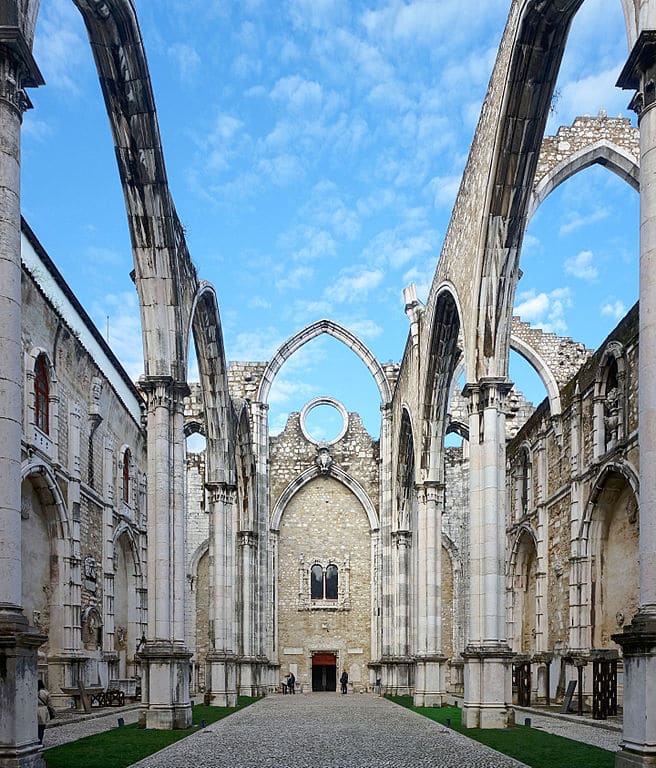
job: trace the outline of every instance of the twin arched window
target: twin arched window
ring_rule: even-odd
[[[320,564],[314,564],[311,570],[311,600],[338,600],[338,567],[333,564],[327,566],[325,570]]]
[[[35,423],[38,429],[45,434],[49,434],[49,389],[48,366],[45,354],[40,354],[37,358],[35,365],[35,382],[34,386],[35,396]]]

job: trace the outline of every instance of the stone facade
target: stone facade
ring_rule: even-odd
[[[69,706],[79,681],[87,686],[118,687],[135,696],[140,670],[135,653],[147,626],[146,573],[147,532],[145,432],[141,423],[143,400],[75,298],[27,225],[23,225],[23,277],[22,281],[24,385],[23,391],[22,522],[23,609],[30,624],[47,638],[39,649],[39,671],[57,706]]]

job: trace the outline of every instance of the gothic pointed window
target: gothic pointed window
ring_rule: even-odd
[[[122,498],[125,503],[129,505],[130,493],[130,470],[131,454],[129,448],[126,448],[123,456],[122,477]]]
[[[311,599],[315,600],[319,600],[323,599],[323,569],[321,565],[317,564],[312,566],[311,573]]]
[[[35,424],[44,434],[49,434],[49,385],[47,361],[45,355],[41,354],[36,360],[35,369]]]

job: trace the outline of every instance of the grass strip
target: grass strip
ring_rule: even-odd
[[[208,725],[225,717],[254,702],[257,698],[240,696],[237,707],[217,707],[197,705],[192,708],[192,727],[184,730],[156,730],[139,728],[137,724],[112,729],[45,750],[43,754],[47,768],[125,768],[185,737],[198,732],[203,719]]]
[[[567,768],[615,768],[615,753],[601,748],[544,732],[534,728],[518,725],[503,729],[473,729],[463,728],[461,722],[461,710],[456,707],[426,708],[412,706],[412,696],[388,697],[392,701],[443,725],[449,720],[451,729],[524,763],[532,768],[554,768],[554,766],[567,766]]]

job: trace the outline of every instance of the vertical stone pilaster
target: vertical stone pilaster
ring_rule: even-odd
[[[504,568],[505,558],[506,497],[505,482],[505,427],[504,400],[511,386],[504,380],[489,377],[474,385],[467,385],[465,392],[469,399],[470,455],[471,459],[469,532],[470,536],[470,614],[468,643],[463,654],[465,659],[463,717],[463,726],[484,728],[505,727],[512,720],[510,663],[512,655],[506,641]]]
[[[234,597],[232,568],[234,544],[232,536],[232,530],[236,492],[235,486],[226,483],[211,483],[207,485],[210,516],[210,540],[209,544],[210,570],[210,650],[206,658],[206,685],[210,703],[215,706],[237,706],[237,680],[236,671],[237,659],[234,642]]]
[[[0,29],[0,357],[2,364],[0,396],[0,540],[3,544],[0,556],[0,668],[0,698],[2,713],[0,717],[0,768],[30,768],[44,765],[38,744],[35,700],[37,688],[37,648],[46,640],[30,628],[22,610],[21,517],[21,444],[22,422],[21,394],[22,374],[21,325],[20,152],[22,113],[31,106],[24,89],[44,82],[32,57],[29,44],[18,27],[7,24]],[[16,2],[7,2],[4,21],[13,14],[18,22],[19,9]]]
[[[151,376],[140,379],[140,387],[147,397],[148,441],[148,475],[149,545],[148,568],[148,629],[146,642],[142,644],[139,652],[142,669],[142,703],[145,707],[146,727],[160,729],[188,728],[191,723],[191,707],[189,695],[191,654],[184,642],[184,569],[185,565],[184,534],[185,499],[184,490],[184,442],[182,416],[182,400],[189,393],[186,384],[174,381],[171,377]]]
[[[417,644],[415,649],[416,663],[416,680],[414,698],[414,706],[442,706],[446,698],[445,677],[445,658],[442,653],[442,621],[441,564],[442,560],[441,523],[444,499],[444,484],[433,481],[425,481],[418,489],[418,529],[417,554],[418,566]]]
[[[656,457],[656,362],[654,354],[656,346],[656,88],[656,29],[643,29],[618,80],[618,86],[637,91],[630,106],[637,112],[640,132],[640,246],[639,383],[640,507],[639,556],[639,611],[623,632],[613,636],[613,640],[622,646],[624,657],[624,703],[623,742],[615,760],[618,768],[632,766],[656,766],[656,639],[656,474],[653,470]]]
[[[392,566],[393,561],[392,552],[392,503],[391,476],[391,410],[388,403],[381,406],[381,424],[380,447],[381,462],[380,483],[381,556],[379,560],[379,571],[377,584],[381,614],[378,624],[378,631],[380,647],[380,656],[390,657],[393,653],[394,629],[396,623],[393,586],[394,582]],[[383,685],[388,684],[384,678]]]

